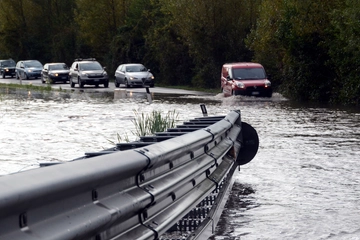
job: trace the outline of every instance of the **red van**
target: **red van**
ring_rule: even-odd
[[[223,65],[221,73],[221,88],[224,96],[239,95],[255,96],[264,97],[272,97],[272,91],[271,82],[267,78],[266,72],[262,65],[258,63],[242,62],[236,63],[227,63]]]

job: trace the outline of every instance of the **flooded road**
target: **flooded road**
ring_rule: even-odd
[[[39,163],[68,161],[81,156],[86,152],[99,151],[113,146],[112,141],[117,141],[117,134],[135,141],[133,122],[134,111],[149,112],[160,109],[165,112],[177,110],[179,123],[202,115],[199,104],[206,103],[209,115],[226,115],[230,110],[239,109],[242,115],[242,121],[249,123],[258,131],[260,142],[258,154],[234,176],[236,180],[229,200],[224,211],[215,235],[212,239],[250,240],[255,239],[360,239],[360,111],[313,106],[297,106],[287,101],[277,94],[271,99],[236,97],[175,95],[154,95],[150,105],[144,94],[134,94],[125,99],[114,100],[112,93],[64,93],[56,92],[46,93],[24,92],[20,90],[3,90],[0,94],[0,175],[39,167]]]

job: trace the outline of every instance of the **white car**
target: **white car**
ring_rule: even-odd
[[[123,84],[127,87],[138,86],[145,86],[154,87],[154,77],[152,73],[151,74],[150,69],[147,69],[144,65],[137,63],[132,63],[130,64],[122,64],[117,67],[115,74],[115,86],[118,87],[122,84]]]

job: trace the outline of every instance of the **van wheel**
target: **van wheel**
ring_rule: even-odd
[[[71,80],[70,79],[70,84],[71,88],[74,88],[75,87],[75,83]]]

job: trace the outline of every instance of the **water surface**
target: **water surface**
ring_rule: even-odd
[[[133,120],[135,111],[149,113],[155,109],[165,112],[177,110],[179,123],[197,117],[201,117],[200,103],[206,104],[209,115],[226,115],[230,110],[241,109],[242,120],[252,125],[258,132],[260,140],[259,151],[253,161],[242,167],[234,176],[236,180],[216,233],[211,239],[240,239],[244,240],[261,239],[360,239],[360,114],[358,110],[353,110],[315,106],[294,105],[276,94],[270,99],[235,97],[224,98],[220,95],[212,96],[154,95],[151,105],[143,94],[134,95],[126,99],[113,100],[113,94],[99,93],[38,93],[13,90],[3,90],[0,99],[0,171],[2,175],[37,167],[42,162],[59,162],[68,161],[81,156],[86,152],[99,151],[113,146],[112,141],[117,141],[117,134],[135,140]]]

